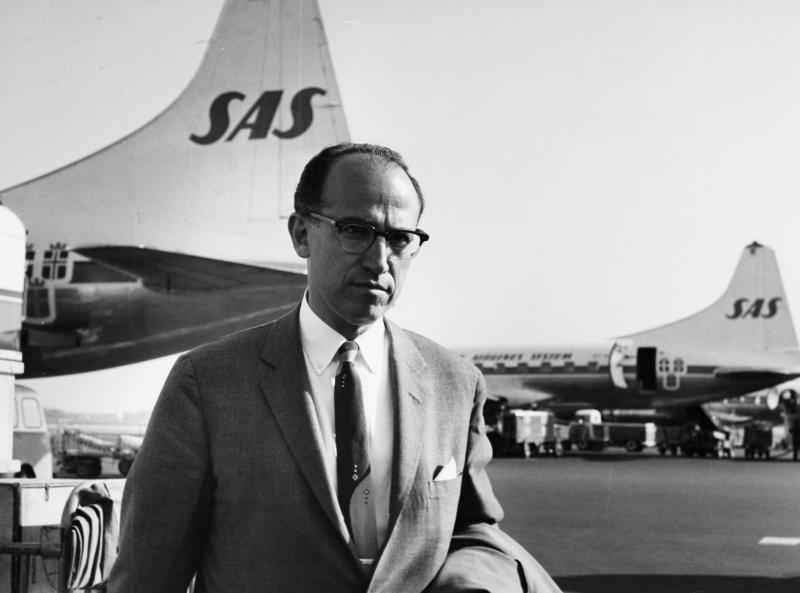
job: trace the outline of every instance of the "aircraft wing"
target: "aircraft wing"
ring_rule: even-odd
[[[790,368],[782,369],[778,368],[748,367],[719,367],[714,373],[715,377],[728,379],[745,381],[764,380],[778,380],[787,381],[800,376],[800,369],[796,368]]]
[[[74,248],[70,250],[105,266],[140,279],[147,288],[156,291],[207,291],[252,286],[284,287],[288,285],[305,285],[306,277],[299,266],[293,272],[288,265],[266,267],[208,258],[142,247],[109,245],[105,246],[87,246]]]

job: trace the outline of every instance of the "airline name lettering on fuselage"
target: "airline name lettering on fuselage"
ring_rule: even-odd
[[[224,140],[231,141],[242,131],[249,130],[249,139],[263,139],[267,137],[278,109],[284,90],[264,91]],[[227,133],[231,123],[229,108],[233,101],[243,101],[247,98],[242,92],[230,91],[221,94],[213,100],[209,109],[210,128],[204,136],[192,134],[189,139],[200,145],[207,145],[215,143]],[[290,107],[293,119],[292,127],[287,130],[272,130],[272,134],[281,139],[290,139],[298,137],[307,131],[313,122],[312,97],[317,94],[325,95],[326,91],[316,87],[308,87],[297,92],[292,99]]]
[[[775,316],[778,310],[777,303],[782,300],[780,297],[775,297],[768,300],[761,298],[752,300],[745,298],[739,298],[734,303],[734,311],[730,314],[725,314],[728,319],[760,318],[767,319]],[[763,309],[766,302],[766,311]]]
[[[519,353],[501,353],[475,354],[472,359],[475,362],[507,362],[529,360],[566,360],[572,358],[572,353],[559,353],[533,353],[527,356]]]

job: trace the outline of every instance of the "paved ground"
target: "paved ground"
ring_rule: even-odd
[[[489,471],[496,492],[507,513],[502,527],[525,545],[550,572],[565,591],[576,593],[800,593],[800,466],[785,458],[771,461],[757,461],[659,457],[651,454],[571,454],[561,458],[495,459]],[[765,538],[775,538],[770,546],[760,542]]]

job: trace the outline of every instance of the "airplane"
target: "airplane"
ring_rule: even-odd
[[[21,339],[26,378],[50,377],[109,368],[177,353],[214,338],[276,318],[298,303],[306,284],[305,268],[290,249],[285,223],[293,208],[293,189],[303,165],[323,147],[350,139],[319,10],[315,0],[226,0],[198,70],[182,94],[167,109],[137,131],[95,154],[28,182],[0,191],[0,201],[20,217],[28,231],[26,313]]]
[[[691,418],[709,427],[708,415],[699,407],[704,403],[737,397],[781,384],[800,376],[800,351],[774,252],[767,246],[754,242],[744,248],[730,284],[724,294],[706,309],[684,319],[645,331],[595,343],[511,348],[469,349],[459,352],[483,371],[492,399],[510,406],[533,406],[552,410],[563,417],[581,408],[603,408],[643,414],[663,422],[678,422]],[[781,398],[796,405],[798,396],[795,390],[783,390]]]
[[[231,331],[270,320],[292,307],[306,285],[284,233],[295,181],[303,164],[321,148],[350,138],[318,7],[313,0],[298,2],[226,0],[199,69],[185,91],[166,110],[141,129],[105,149],[54,172],[0,192],[0,201],[19,214],[29,231],[27,313],[22,339],[26,378],[48,377],[107,368],[178,352]],[[465,354],[483,370],[493,397],[527,405],[547,400],[551,406],[675,409],[754,391],[800,376],[796,337],[772,250],[756,243],[747,247],[726,296],[699,315],[656,330],[582,346],[479,350]]]

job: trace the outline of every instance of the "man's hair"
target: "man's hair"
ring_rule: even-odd
[[[360,143],[343,143],[332,146],[326,147],[307,163],[300,177],[294,196],[294,210],[299,214],[307,214],[318,209],[323,203],[322,192],[325,181],[332,166],[339,158],[353,154],[365,154],[380,158],[401,168],[408,176],[418,196],[420,207],[420,217],[424,208],[424,201],[422,191],[418,182],[410,173],[407,165],[402,156],[394,150],[379,145]]]

